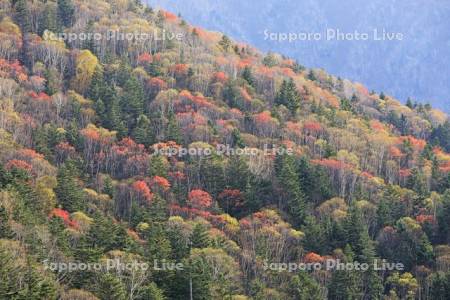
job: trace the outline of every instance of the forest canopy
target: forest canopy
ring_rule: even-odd
[[[33,0],[0,1],[0,299],[377,299],[450,299],[450,122],[446,114],[427,105],[409,102],[405,105],[385,93],[370,92],[363,85],[329,75],[322,69],[308,69],[291,59],[275,53],[264,53],[221,34],[195,27],[168,11],[152,9],[136,0]],[[164,155],[166,149],[216,149],[217,145],[249,151],[250,155],[219,154],[212,150],[210,155]],[[371,266],[366,270],[299,269],[300,264],[325,264],[330,261]],[[62,39],[63,34],[80,36],[96,32],[89,38]],[[111,31],[131,34],[111,39]],[[275,147],[291,151],[263,151]],[[136,33],[147,33],[145,39],[136,38]],[[374,262],[385,269],[373,268]]]

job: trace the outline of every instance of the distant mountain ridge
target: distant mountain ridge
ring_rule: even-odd
[[[393,1],[373,0],[368,3],[355,0],[341,2],[330,0],[321,1],[313,0],[290,1],[286,0],[277,1],[271,0],[250,1],[186,0],[146,0],[150,5],[167,9],[179,13],[190,22],[214,30],[224,32],[237,39],[248,42],[263,50],[279,52],[297,59],[302,64],[308,67],[320,67],[335,75],[361,82],[372,89],[390,94],[403,101],[409,97],[424,103],[428,102],[439,108],[450,112],[450,29],[446,22],[450,17],[450,2],[440,1]],[[276,33],[324,32],[327,28],[338,29],[344,32],[371,32],[375,29],[401,33],[404,37],[403,41],[339,41],[333,40],[282,42],[265,39],[264,31]]]

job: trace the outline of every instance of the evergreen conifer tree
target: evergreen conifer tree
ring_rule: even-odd
[[[285,80],[283,80],[281,87],[276,97],[275,102],[276,104],[285,106],[290,110],[292,114],[296,114],[295,113],[300,106],[300,96],[298,91],[292,78],[289,81]]]
[[[292,222],[298,226],[304,222],[304,218],[306,214],[306,202],[304,193],[299,183],[299,176],[297,172],[296,163],[295,158],[291,155],[285,155],[281,156],[281,166],[279,169],[278,180],[283,189],[284,193],[287,197],[287,202],[282,205],[287,209],[293,220]]]
[[[62,207],[70,212],[78,211],[83,209],[85,205],[83,192],[80,187],[76,180],[78,173],[73,163],[69,162],[62,166],[59,170],[57,177],[57,186],[55,190],[58,200]]]
[[[203,225],[199,223],[198,223],[194,226],[193,231],[191,237],[191,242],[192,248],[205,248],[209,247],[211,242],[210,241],[207,228]]]
[[[75,9],[72,0],[58,0],[57,3],[57,14],[60,25],[65,27],[69,27],[72,25],[74,18]]]

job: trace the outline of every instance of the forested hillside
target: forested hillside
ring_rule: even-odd
[[[450,19],[450,1],[428,0],[400,1],[392,0],[372,0],[368,1],[354,0],[339,1],[335,0],[196,0],[145,0],[143,2],[181,14],[184,18],[196,25],[222,32],[239,40],[246,41],[265,51],[279,52],[299,59],[305,66],[325,68],[329,73],[361,82],[373,89],[387,92],[405,103],[409,96],[421,100],[450,113],[450,59],[448,55],[450,42],[450,32],[447,20]],[[297,34],[324,34],[328,29],[353,34],[368,33],[369,38],[365,40],[356,38],[349,39],[321,38],[317,39],[297,38]],[[374,28],[380,32],[396,32],[402,35],[402,40],[377,40],[373,32]],[[291,41],[271,38],[271,34],[277,35],[288,34],[295,36]]]
[[[273,53],[265,54],[248,45],[237,43],[224,35],[192,26],[172,13],[144,6],[137,0],[33,0],[0,1],[0,299],[304,299],[450,299],[450,124],[447,115],[427,105],[409,102],[404,106],[388,95],[371,92],[358,83],[334,77],[321,70],[306,69],[300,63]],[[323,265],[330,261],[372,265],[368,270],[330,270],[324,267],[302,270],[284,266]],[[385,264],[397,264],[403,268],[373,269],[372,264],[383,259]]]

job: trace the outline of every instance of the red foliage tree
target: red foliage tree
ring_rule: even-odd
[[[303,125],[303,130],[308,134],[319,134],[323,129],[322,125],[318,122],[314,121],[306,121]]]
[[[152,201],[154,195],[153,194],[148,186],[145,182],[146,181],[139,180],[137,181],[135,181],[132,185],[132,187],[138,198],[143,198],[145,201],[150,202]]]
[[[247,219],[242,219],[238,222],[240,223],[240,227],[244,229],[248,229],[251,228],[251,222]]]
[[[250,66],[253,62],[251,58],[244,58],[246,59],[242,59],[238,61],[237,67],[240,69],[244,69],[246,67]]]
[[[56,159],[58,163],[60,163],[69,158],[76,153],[76,151],[74,147],[67,142],[62,142],[55,146]]]
[[[394,146],[391,146],[389,150],[389,153],[391,157],[395,158],[399,158],[405,155],[401,152],[401,150]]]
[[[228,75],[223,72],[216,72],[215,74],[214,72],[213,78],[213,82],[219,82],[223,83],[227,82],[228,78]]]
[[[313,252],[310,252],[305,255],[304,260],[307,263],[320,263],[324,261],[324,258],[318,254],[317,254]]]
[[[268,111],[264,111],[256,115],[255,116],[255,121],[258,123],[263,124],[261,123],[266,123],[270,122],[272,118],[270,112]]]
[[[375,131],[380,132],[385,130],[385,128],[384,124],[377,120],[371,120],[370,123],[370,127]]]
[[[401,144],[402,144],[406,141],[408,141],[411,145],[415,151],[421,151],[425,148],[426,144],[426,141],[422,139],[418,139],[412,136],[400,136],[398,139],[398,143]]]
[[[233,211],[237,210],[241,207],[242,207],[244,199],[242,194],[240,190],[236,189],[226,189],[220,193],[218,197],[219,202],[221,206],[225,211],[227,213],[229,213],[229,211]]]
[[[31,173],[32,169],[32,166],[28,163],[22,160],[13,159],[9,161],[8,162],[5,167],[6,167],[7,170],[17,169],[26,171],[27,173]]]
[[[167,83],[163,80],[159,78],[155,77],[153,78],[151,78],[148,83],[151,88],[161,90],[167,88]]]
[[[401,169],[399,172],[399,176],[403,178],[406,178],[410,176],[411,174],[411,170],[409,169]]]
[[[186,76],[188,72],[189,67],[185,64],[176,64],[170,68],[172,72],[173,72],[176,77],[179,77]]]
[[[155,185],[160,187],[164,189],[162,190],[168,190],[171,186],[170,182],[165,178],[160,176],[154,176],[153,178],[152,176],[151,183],[153,185]]]
[[[169,172],[169,176],[175,180],[182,180],[186,179],[186,175],[182,172],[178,171],[173,171],[175,172]]]
[[[24,160],[39,159],[44,159],[44,155],[41,154],[32,149],[29,149],[25,148],[27,149],[22,149],[18,151],[18,157],[19,157]]]
[[[152,55],[146,52],[147,53],[141,53],[143,54],[139,55],[137,60],[138,64],[142,65],[146,65],[151,63],[153,62],[153,58]]]
[[[209,193],[199,189],[196,189],[189,192],[188,198],[188,202],[192,207],[199,208],[206,208],[211,206],[212,202],[212,198]]]
[[[294,71],[290,68],[284,67],[285,68],[281,68],[281,71],[283,75],[290,77],[295,77],[296,75]]]
[[[0,77],[12,77],[16,79],[20,82],[25,82],[28,78],[25,68],[20,64],[18,60],[15,60],[11,63],[4,59],[0,59]]]
[[[433,215],[429,215],[421,214],[417,216],[416,217],[416,221],[422,224],[427,223],[431,223],[432,225],[436,221]]]
[[[32,91],[30,93],[29,91],[29,96],[35,100],[45,102],[49,102],[51,101],[51,97],[45,93],[43,92],[35,93],[37,92]]]
[[[170,12],[166,11],[162,11],[164,10],[161,11],[165,19],[170,22],[176,22],[178,19],[178,17],[174,14]]]
[[[70,215],[68,211],[59,208],[55,208],[50,212],[49,217],[50,218],[56,217],[57,218],[61,218],[66,226],[73,228],[78,228],[78,226],[77,222],[70,219]]]
[[[273,136],[278,127],[278,123],[276,119],[272,118],[271,113],[268,111],[264,111],[260,113],[253,116],[254,119],[256,130],[258,133],[263,135],[267,137]]]
[[[80,132],[82,136],[89,140],[97,141],[100,140],[100,135],[98,131],[93,128],[87,128],[80,131]]]
[[[365,172],[361,172],[360,176],[365,178],[370,179],[374,178],[374,177],[371,173],[364,171]]]

